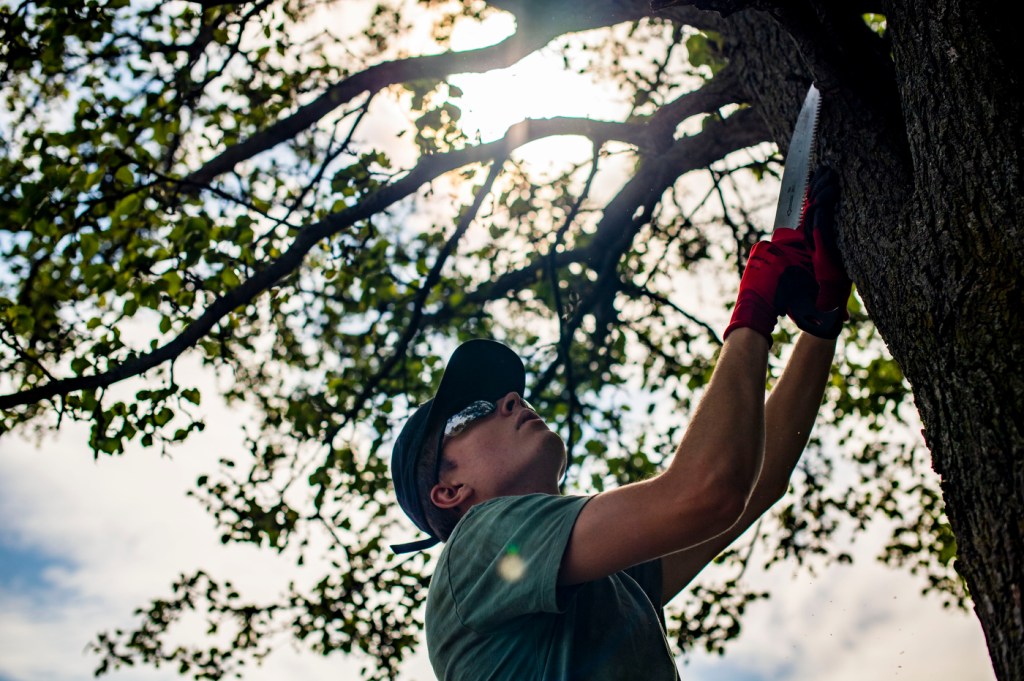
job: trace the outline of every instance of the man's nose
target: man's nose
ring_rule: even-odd
[[[525,405],[524,399],[516,391],[511,391],[499,400],[499,409],[502,414],[509,415],[514,412],[517,405]]]

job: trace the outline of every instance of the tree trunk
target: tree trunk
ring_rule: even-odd
[[[1022,173],[1022,97],[1017,45],[1013,45],[1007,17],[986,4],[955,1],[913,0],[891,11],[889,23],[912,163],[914,194],[900,228],[905,245],[902,256],[888,266],[904,277],[903,310],[876,303],[890,294],[865,286],[865,297],[880,329],[911,382],[935,466],[941,477],[947,512],[958,542],[958,568],[970,588],[998,679],[1024,680],[1024,622],[1021,591],[1024,586],[1024,247],[1020,217],[1024,208]]]
[[[847,266],[876,325],[911,384],[958,546],[956,567],[968,584],[999,680],[1024,681],[1024,621],[1021,592],[1024,587],[1024,245],[1020,216],[1024,210],[1022,93],[1014,34],[1007,16],[988,5],[951,0],[914,0],[885,8],[892,53],[867,53],[859,15],[830,7],[803,16],[779,10],[776,23],[764,13],[742,12],[729,18],[730,57],[741,69],[750,98],[783,148],[811,75],[823,91],[820,156],[842,174],[844,198],[840,208],[841,244]]]

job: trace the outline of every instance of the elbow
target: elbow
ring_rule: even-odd
[[[731,481],[727,481],[710,490],[708,498],[713,508],[708,508],[708,515],[717,530],[716,535],[724,532],[731,528],[739,520],[746,510],[750,495],[750,486],[736,484]]]
[[[713,451],[690,454],[677,465],[670,468],[663,480],[672,490],[663,498],[672,500],[670,504],[679,521],[676,526],[698,535],[696,544],[727,532],[744,516],[752,499],[762,460],[756,451],[724,450],[716,447]]]
[[[706,477],[704,495],[708,504],[707,515],[723,533],[730,528],[746,513],[753,500],[760,466],[744,466],[740,465],[713,472]],[[755,457],[748,457],[749,461]]]
[[[694,496],[690,498],[687,510],[699,519],[703,537],[701,541],[715,537],[727,531],[736,524],[746,510],[749,497],[749,486],[736,484],[736,480],[727,477],[716,479],[712,478],[705,481],[693,490]]]

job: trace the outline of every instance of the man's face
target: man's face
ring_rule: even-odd
[[[469,485],[473,490],[477,502],[500,496],[538,492],[557,494],[559,481],[566,462],[566,451],[564,443],[524,401],[517,393],[512,392],[497,400],[495,412],[471,423],[465,429],[443,441],[442,452],[445,459],[450,465],[442,468],[441,484],[456,484]]]

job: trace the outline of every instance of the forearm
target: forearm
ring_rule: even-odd
[[[765,451],[762,471],[749,504],[749,510],[759,516],[785,493],[792,473],[807,443],[819,410],[835,352],[835,341],[818,338],[805,333],[798,339],[791,357],[782,375],[770,392],[765,408]]]
[[[599,578],[625,568],[700,544],[729,530],[741,516],[760,469],[764,445],[764,390],[768,350],[768,339],[751,330],[741,327],[728,337],[707,390],[668,469],[659,476],[599,493],[584,507],[576,521],[559,572],[559,584],[574,584]]]
[[[707,389],[680,444],[675,457],[666,474],[677,474],[684,480],[705,476],[726,482],[728,487],[741,490],[745,498],[757,479],[762,463],[765,436],[764,423],[765,414],[764,387],[767,367],[768,343],[764,337],[748,329],[739,329],[727,339]]]
[[[667,602],[719,553],[762,516],[787,490],[790,477],[805,447],[818,412],[835,350],[835,341],[802,334],[784,371],[763,408],[764,443],[762,465],[756,482],[739,517],[728,530],[705,542],[663,557],[663,602]],[[830,236],[834,229],[833,218],[838,192],[832,177],[826,172],[816,173],[806,203],[805,222],[801,222],[805,238],[807,226],[813,226],[812,268],[800,259],[808,243],[787,237],[788,230],[777,230],[770,246],[756,245],[748,261],[730,328],[740,324],[769,335],[774,325],[759,304],[769,300],[777,302],[777,280],[768,275],[781,273],[793,267],[810,272],[818,283],[817,309],[828,310],[845,304],[850,292],[850,282],[838,261],[830,253]],[[835,325],[819,331],[823,335],[838,335],[840,320]],[[745,404],[742,409],[751,417],[758,413]],[[744,297],[745,288],[756,294]],[[775,235],[782,237],[776,245]]]

